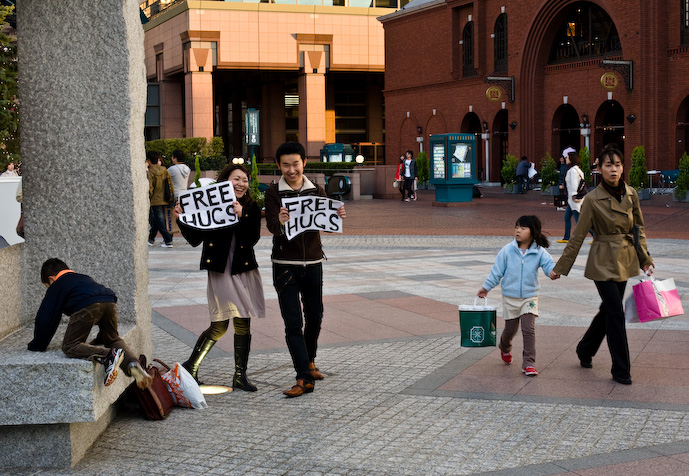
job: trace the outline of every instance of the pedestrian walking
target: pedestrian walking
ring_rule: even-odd
[[[522,372],[528,376],[535,376],[539,373],[535,367],[536,355],[535,320],[538,315],[538,291],[540,287],[537,270],[542,269],[545,274],[553,279],[554,260],[546,250],[549,246],[549,240],[542,234],[540,218],[531,215],[520,217],[515,224],[513,240],[501,249],[489,274],[476,296],[484,299],[490,291],[502,281],[503,311],[505,327],[501,336],[499,346],[502,360],[509,365],[512,361],[512,342],[521,322],[523,341]]]
[[[587,260],[584,276],[594,282],[602,301],[598,312],[576,349],[581,367],[591,368],[593,359],[606,336],[612,360],[611,376],[617,382],[628,385],[632,383],[630,369],[631,365],[624,317],[623,298],[628,278],[639,274],[640,269],[652,274],[654,263],[647,250],[643,216],[640,208],[638,195],[635,189],[624,182],[624,156],[616,144],[608,144],[601,152],[599,167],[602,179],[600,185],[587,194],[582,206],[578,225],[554,268],[555,278],[569,273],[588,231],[591,227],[595,233],[595,239]],[[640,257],[635,249],[633,231],[638,226]]]

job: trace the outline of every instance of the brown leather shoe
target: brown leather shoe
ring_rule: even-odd
[[[309,363],[309,372],[312,377],[316,380],[323,380],[324,376],[315,365],[315,364],[316,363],[313,362]]]
[[[301,396],[305,393],[312,393],[315,387],[313,383],[306,382],[302,379],[297,379],[297,383],[291,389],[283,391],[283,394],[287,396],[287,398],[292,398]]]

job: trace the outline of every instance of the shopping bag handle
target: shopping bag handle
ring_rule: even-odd
[[[475,296],[474,301],[474,306],[477,306],[477,303],[478,299],[483,299],[484,301],[484,306],[488,306],[488,304],[487,297],[479,298],[481,297]]]

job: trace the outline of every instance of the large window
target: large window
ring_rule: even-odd
[[[145,115],[145,128],[144,132],[146,141],[161,139],[160,128],[161,123],[160,102],[160,85],[156,83],[149,83],[147,87],[147,105]]]
[[[507,71],[507,23],[506,14],[502,13],[498,18],[495,24],[494,31],[494,68],[495,72],[503,72]]]
[[[689,44],[689,0],[681,0],[681,44]]]
[[[588,2],[576,2],[568,7],[565,11],[563,20],[557,28],[555,39],[551,48],[549,59],[550,64],[556,63],[571,62],[593,57],[602,57],[621,54],[622,50],[617,30],[612,20],[606,12],[598,6]]]
[[[474,76],[477,74],[474,66],[474,28],[473,21],[469,21],[464,28],[462,39],[462,67],[464,77],[470,76]]]

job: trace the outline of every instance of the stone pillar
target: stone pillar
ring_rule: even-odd
[[[29,331],[45,289],[40,281],[40,267],[47,258],[58,257],[76,271],[86,273],[117,292],[120,327],[127,329],[125,337],[132,350],[151,355],[151,308],[147,289],[148,279],[146,238],[149,206],[143,135],[146,94],[143,36],[137,0],[111,0],[94,3],[84,0],[23,0],[18,8],[20,95],[22,102],[23,203],[26,237],[21,259],[21,319]],[[16,354],[4,354],[0,367],[12,362],[12,369],[0,369],[3,387],[20,391],[17,403],[6,403],[14,413],[2,416],[0,444],[3,448],[2,463],[23,466],[61,466],[74,464],[111,421],[113,404],[129,382],[121,376],[112,387],[102,387],[102,367],[87,361],[65,358],[58,347],[45,353],[28,352],[22,340]],[[93,406],[69,414],[68,409],[76,400]]]
[[[186,137],[205,137],[209,140],[214,136],[213,125],[213,80],[212,73],[213,65],[211,48],[198,45],[192,40],[190,47],[185,50],[185,85]]]
[[[273,157],[278,147],[285,141],[286,133],[285,102],[285,90],[284,83],[279,82],[263,83],[262,105],[261,114],[261,131],[262,157]]]
[[[183,85],[181,81],[163,80],[160,84],[161,105],[162,115],[162,123],[161,138],[180,138],[184,136],[184,122],[183,97]]]
[[[325,60],[325,51],[304,51],[304,73],[299,79],[298,85],[299,95],[299,140],[305,147],[307,157],[319,158],[321,149],[325,143],[326,131]]]

